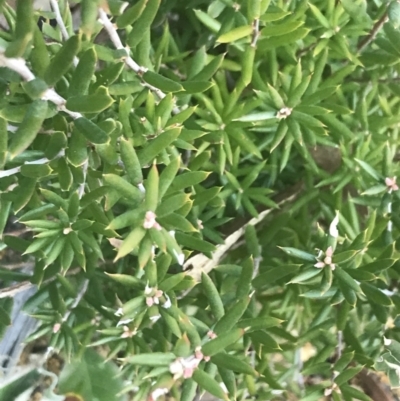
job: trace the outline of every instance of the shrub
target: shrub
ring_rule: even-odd
[[[351,382],[363,367],[385,371],[394,387],[399,385],[400,350],[398,281],[400,277],[398,237],[400,232],[397,150],[399,130],[400,5],[398,1],[334,0],[237,0],[158,0],[118,1],[80,0],[80,25],[75,28],[68,0],[51,0],[52,11],[34,11],[31,0],[18,0],[15,10],[2,0],[1,9],[9,28],[0,32],[0,227],[2,253],[21,261],[21,271],[4,266],[0,272],[5,288],[1,292],[2,331],[10,321],[11,299],[20,281],[38,288],[24,308],[41,323],[27,341],[46,336],[50,345],[72,360],[88,347],[100,347],[117,364],[134,400],[153,400],[167,393],[182,401],[193,400],[197,391],[206,390],[221,399],[287,399],[293,395],[309,401],[330,395],[334,400],[371,399]],[[318,374],[316,383],[304,378]],[[305,357],[305,347],[313,352]]]

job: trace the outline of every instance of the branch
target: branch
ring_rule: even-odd
[[[27,66],[25,60],[21,58],[8,58],[2,53],[3,49],[0,49],[0,65],[8,68],[14,71],[20,75],[25,81],[32,81],[36,77],[30,70]],[[48,88],[43,94],[41,98],[43,100],[47,100],[55,104],[58,110],[64,112],[69,115],[73,120],[84,116],[81,113],[75,112],[69,110],[65,107],[66,101],[63,97],[58,94],[53,88]],[[19,172],[19,168],[8,170],[8,172],[3,172],[2,176],[0,172],[0,177],[15,174]],[[81,198],[84,192],[85,180],[83,184],[80,185],[79,190],[79,194]],[[84,172],[84,176],[86,179],[87,164],[83,166]],[[41,159],[39,162],[45,163],[49,160],[45,159]],[[37,161],[32,163],[38,163]]]
[[[21,169],[21,166],[16,167],[8,170],[0,170],[0,178],[1,178],[13,175],[19,173]],[[45,164],[51,161],[52,160],[45,158],[44,158],[32,161],[27,161],[23,164],[25,165],[34,164]],[[64,156],[65,152],[64,149],[57,154],[53,160],[60,157]]]
[[[317,43],[316,41],[315,43],[313,43],[308,46],[303,48],[304,49],[299,49],[296,54],[297,57],[300,58],[304,56],[306,54],[311,50],[312,50],[316,47]]]
[[[57,24],[60,28],[62,36],[64,40],[68,40],[69,39],[69,35],[61,15],[58,2],[57,0],[50,0],[51,9],[53,10]]]
[[[188,275],[192,277],[197,281],[200,281],[202,273],[207,273],[214,269],[226,255],[229,250],[235,245],[244,234],[247,226],[251,225],[255,226],[264,220],[264,219],[276,209],[268,209],[261,212],[257,218],[253,218],[231,234],[226,238],[224,244],[218,245],[213,253],[211,260],[203,254],[198,254],[190,258],[184,263],[183,268],[184,270],[188,270]],[[292,192],[278,203],[279,207],[294,200],[300,194],[301,188],[296,187]]]
[[[357,51],[359,52],[363,51],[365,47],[366,47],[374,40],[376,36],[387,20],[388,16],[388,14],[386,10],[385,12],[382,16],[374,25],[371,29],[368,35],[362,40],[361,40],[357,46]],[[316,46],[318,42],[316,42],[304,48],[299,50],[297,53],[297,57],[301,58],[303,56],[311,50],[313,50]]]
[[[386,10],[385,12],[381,17],[374,25],[368,35],[358,44],[357,49],[359,53],[373,41],[380,30],[387,21],[388,19],[388,14]]]
[[[258,275],[259,271],[260,264],[263,259],[262,256],[257,256],[259,257],[255,257],[253,263],[254,268],[252,278],[253,276],[253,279]],[[259,246],[259,247],[261,251],[261,246]]]
[[[104,10],[100,8],[99,11],[99,15],[101,22],[106,30],[111,40],[114,45],[118,50],[123,49],[129,51],[123,45],[117,32],[114,26],[111,22]],[[129,55],[125,59],[125,63],[136,73],[139,75],[145,73],[147,69],[138,65]]]
[[[34,74],[32,73],[26,65],[25,60],[18,58],[8,58],[2,53],[4,49],[1,49],[0,58],[0,66],[3,66],[8,68],[14,71],[19,75],[20,75],[22,79],[28,82],[34,80],[35,78]]]
[[[29,281],[23,281],[18,283],[17,283],[5,288],[1,288],[0,291],[0,299],[9,297],[13,297],[17,295],[19,293],[27,290],[36,285],[37,284],[34,284]],[[73,268],[75,269],[70,269],[65,275],[69,276],[75,275],[81,272],[81,268]],[[41,284],[47,284],[54,281],[57,277],[53,277],[45,281]]]
[[[88,160],[87,160],[83,163],[82,167],[83,175],[83,181],[80,185],[78,189],[78,194],[80,200],[84,194],[84,191],[86,180],[88,165]]]
[[[28,82],[34,80],[35,76],[30,70],[27,66],[25,60],[21,58],[8,58],[3,54],[4,49],[0,49],[0,66],[6,67],[16,72],[24,80]],[[73,112],[69,110],[65,107],[66,101],[63,97],[58,94],[53,88],[49,88],[42,95],[41,99],[50,101],[56,105],[59,111],[63,111],[69,115],[74,119],[82,117],[82,113]]]
[[[9,297],[13,297],[19,293],[29,289],[35,285],[28,281],[24,281],[17,284],[10,286],[9,287],[0,289],[0,299]]]
[[[69,34],[64,23],[60,10],[58,2],[58,0],[48,0],[50,1],[51,9],[53,10],[57,24],[60,28],[62,36],[65,41],[69,39]],[[79,60],[75,55],[73,62],[75,66],[78,64]]]
[[[32,270],[34,267],[34,263],[20,262],[15,262],[17,263],[12,263],[2,264],[1,267],[8,270],[13,270],[22,269],[24,268],[28,270]],[[4,235],[17,237],[19,236],[27,233],[32,231],[31,228],[25,227],[22,229],[8,232],[8,230]]]
[[[147,70],[147,68],[139,65],[129,55],[129,49],[123,45],[114,25],[108,17],[106,12],[101,8],[99,8],[99,16],[100,20],[103,25],[116,49],[120,50],[121,49],[125,50],[128,53],[124,60],[126,65],[135,72],[142,81],[142,85],[148,88],[152,91],[157,95],[159,99],[162,99],[167,95],[159,89],[153,86],[148,84],[142,80],[142,76]],[[179,108],[175,107],[172,112],[176,114],[180,112]]]

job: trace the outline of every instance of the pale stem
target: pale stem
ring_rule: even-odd
[[[21,169],[21,166],[16,167],[8,170],[0,170],[0,178],[1,178],[13,175],[19,173]],[[24,163],[25,165],[34,164],[45,164],[51,161],[50,160],[46,158],[42,158],[37,160],[31,161],[27,161]],[[66,151],[62,150],[56,155],[55,159],[64,156],[65,152]]]
[[[29,69],[26,65],[25,60],[21,58],[8,58],[2,53],[0,53],[0,66],[3,66],[8,68],[14,71],[19,75],[26,81],[28,82],[36,78],[34,75]],[[3,49],[0,50],[3,51]]]
[[[21,167],[16,167],[8,170],[4,170],[0,171],[0,178],[2,178],[16,174],[20,172]]]
[[[27,290],[34,286],[30,281],[24,281],[4,288],[0,288],[0,299],[8,297],[13,297],[19,293],[23,291]],[[77,275],[80,271],[81,273],[81,268],[76,267],[78,268],[71,269],[70,268],[66,274],[68,276]],[[56,277],[53,277],[43,282],[43,284],[46,284],[54,281]],[[30,264],[24,264],[25,267],[30,266]]]
[[[129,49],[123,45],[121,40],[114,25],[108,17],[106,12],[101,8],[99,8],[99,16],[100,20],[103,25],[116,49],[123,49],[126,51],[127,55],[124,60],[126,65],[136,73],[140,78],[148,69],[142,66],[141,66],[134,61],[129,55]],[[155,87],[144,82],[142,82],[142,85],[148,88],[156,94],[159,99],[162,99],[167,95],[159,89]],[[181,111],[178,107],[174,107],[173,112],[175,115]]]
[[[55,18],[57,22],[57,24],[60,28],[62,35],[62,36],[65,41],[69,39],[69,34],[64,23],[60,10],[58,2],[58,0],[50,0],[51,7],[53,11],[55,14]],[[75,56],[73,60],[74,67],[78,65],[79,59]]]
[[[260,34],[259,29],[259,19],[255,19],[253,22],[253,31],[251,45],[252,47],[256,47],[257,42]]]
[[[61,14],[58,2],[58,0],[50,0],[50,4],[53,11],[54,12],[56,21],[61,31],[62,36],[64,40],[68,40],[69,39],[69,35],[63,20]]]
[[[129,65],[132,70],[138,74],[144,71],[132,58],[128,56],[128,52],[129,50],[124,47],[116,30],[114,26],[108,17],[106,12],[101,8],[99,8],[99,15],[100,19],[110,38],[116,49],[123,49],[127,51],[127,58],[124,61],[128,64],[126,60],[130,58]]]
[[[19,173],[21,169],[21,166],[6,170],[4,170],[0,171],[0,178],[1,178],[13,175]],[[23,164],[44,164],[50,161],[50,160],[46,158],[41,158],[43,159],[35,160],[37,161],[26,162]]]
[[[261,212],[258,217],[253,218],[226,238],[223,244],[217,245],[216,250],[212,253],[212,257],[210,260],[205,254],[198,254],[186,260],[183,266],[183,270],[188,270],[187,274],[195,279],[195,281],[200,281],[202,273],[207,273],[214,269],[226,255],[228,251],[232,249],[241,239],[244,235],[247,224],[255,226],[261,222],[271,213],[276,209],[268,209]],[[281,200],[278,204],[281,207],[297,198],[302,188],[301,186],[297,186],[292,189],[291,193]]]
[[[87,174],[88,164],[88,160],[86,160],[82,166],[83,173],[83,177],[84,179],[82,185],[81,183],[78,190],[78,194],[80,200],[84,194],[86,178]]]
[[[31,81],[36,78],[35,76],[26,65],[25,59],[19,58],[7,58],[4,54],[0,52],[0,66],[6,67],[14,71],[23,78],[27,82]],[[57,106],[60,111],[63,111],[69,115],[74,119],[82,117],[82,114],[75,112],[69,111],[65,106],[66,100],[55,91],[54,89],[50,88],[45,91],[41,98],[44,100],[49,100]]]
[[[258,275],[260,264],[263,258],[261,257],[263,256],[259,256],[259,257],[254,258],[253,265],[254,265],[253,276],[252,274],[253,279]],[[261,249],[261,246],[260,247]]]
[[[28,281],[24,281],[17,284],[12,285],[12,286],[0,289],[0,299],[11,297],[11,298],[15,296],[17,294],[26,290],[27,290],[33,286],[33,284]]]

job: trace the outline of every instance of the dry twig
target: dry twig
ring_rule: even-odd
[[[257,218],[253,218],[231,234],[225,239],[225,243],[217,246],[210,260],[205,254],[198,254],[188,259],[183,266],[184,270],[188,270],[188,275],[193,277],[196,281],[200,281],[202,273],[207,273],[214,269],[226,255],[229,250],[235,245],[244,234],[247,226],[251,225],[255,226],[261,222],[271,213],[276,209],[268,209],[261,212]],[[278,203],[279,207],[294,200],[299,194],[302,189],[297,187],[294,191]]]
[[[366,47],[373,41],[380,30],[387,21],[388,17],[387,10],[381,17],[374,25],[368,35],[358,44],[357,48],[358,52],[361,52]]]

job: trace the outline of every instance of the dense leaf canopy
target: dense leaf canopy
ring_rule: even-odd
[[[4,29],[0,31],[0,166],[1,332],[9,325],[13,297],[21,284],[38,288],[23,308],[40,322],[27,341],[45,336],[49,345],[71,360],[93,346],[117,364],[125,387],[115,399],[154,400],[167,394],[172,399],[190,401],[204,389],[219,399],[302,400],[372,400],[352,382],[363,369],[385,371],[393,386],[400,386],[399,278],[400,192],[397,184],[400,111],[400,3],[396,0],[186,0],[83,0],[69,4],[67,0],[52,0],[50,10],[35,10],[32,0],[17,0],[15,8],[0,0]],[[90,376],[105,377],[85,367],[99,356],[88,352],[76,370]],[[60,390],[79,392],[89,401],[88,378],[81,390],[61,384]],[[110,379],[116,370],[108,365]],[[111,382],[120,390],[123,382]]]

